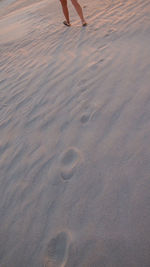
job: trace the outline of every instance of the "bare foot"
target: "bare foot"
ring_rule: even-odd
[[[84,22],[82,24],[83,27],[87,26],[87,24],[88,23]]]
[[[64,21],[63,24],[68,27],[70,27],[72,25],[66,21]]]

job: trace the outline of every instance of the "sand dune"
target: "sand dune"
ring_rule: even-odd
[[[148,267],[150,263],[150,237],[149,233],[150,217],[149,207],[150,203],[150,166],[149,162],[150,156],[150,51],[149,47],[150,39],[150,5],[149,0],[140,1],[120,0],[105,0],[81,1],[89,26],[83,29],[69,1],[72,27],[66,28],[62,25],[63,18],[58,1],[51,0],[35,1],[10,1],[4,4],[4,0],[0,4],[4,8],[0,10],[0,165],[0,267],[105,267]]]

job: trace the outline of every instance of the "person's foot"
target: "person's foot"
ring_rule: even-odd
[[[83,27],[87,26],[87,23],[85,22],[83,23],[82,24]]]
[[[82,25],[83,27],[87,26],[87,25],[86,21],[82,21]]]
[[[72,25],[66,21],[64,21],[63,24],[68,27],[70,27]]]

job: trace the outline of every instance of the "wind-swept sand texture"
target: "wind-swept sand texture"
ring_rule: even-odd
[[[150,0],[107,0],[81,1],[89,27],[83,28],[73,8],[69,2],[72,21],[72,27],[67,28],[62,24],[63,18],[59,1],[52,0],[34,1],[8,1],[2,0],[0,4],[0,39],[0,267],[7,267],[150,267],[150,100]]]

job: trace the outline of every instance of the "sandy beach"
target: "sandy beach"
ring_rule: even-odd
[[[81,23],[70,2],[68,1],[72,26],[68,28],[63,25],[64,20],[59,1],[51,0],[0,0],[0,7],[0,267],[150,267],[150,111],[150,0],[144,0],[87,0],[80,0],[88,25],[82,28]]]

